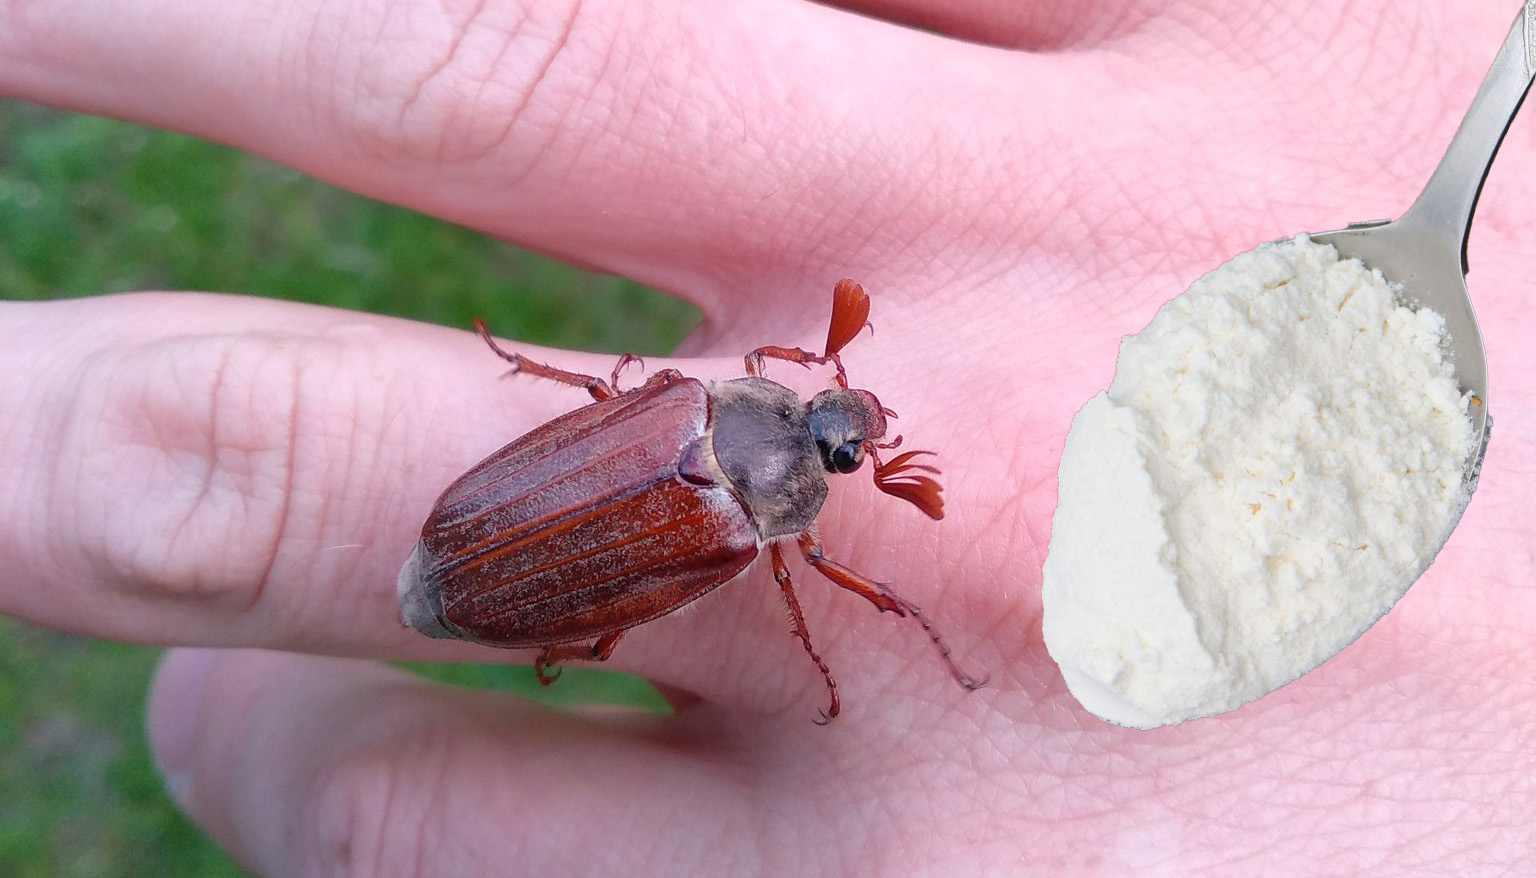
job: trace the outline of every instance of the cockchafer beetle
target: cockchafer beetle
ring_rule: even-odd
[[[553,682],[549,669],[568,659],[606,660],[628,629],[671,612],[741,575],[765,546],[797,636],[824,679],[830,702],[819,721],[828,722],[841,711],[837,687],[828,666],[813,646],[781,546],[793,540],[808,563],[827,578],[885,611],[916,620],[934,643],[953,678],[969,690],[985,683],[961,671],[944,641],[918,607],[880,583],[825,557],[813,526],[827,493],[826,473],[854,473],[869,457],[878,489],[911,503],[935,521],[944,515],[937,469],[916,459],[932,452],[908,451],[883,462],[878,452],[899,446],[901,437],[882,443],[892,413],[868,390],[850,389],[839,353],[867,324],[870,301],[860,285],[845,279],[836,285],[825,351],[819,356],[798,348],[763,346],[745,356],[747,377],[707,384],[670,369],[659,371],[635,389],[618,390],[619,373],[634,357],[621,357],[609,380],[560,370],[501,349],[478,319],[475,328],[495,353],[524,373],[586,389],[595,401],[536,428],[474,466],[440,496],[398,578],[398,594],[403,624],[434,638],[458,639],[500,647],[541,649],[533,667],[541,683]],[[761,376],[767,359],[835,367],[835,385],[804,403],[794,391]]]

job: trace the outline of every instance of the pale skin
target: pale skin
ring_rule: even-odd
[[[863,0],[864,16],[793,0],[316,4],[0,1],[0,93],[218,138],[346,186],[690,297],[707,317],[675,358],[646,364],[715,377],[738,374],[741,354],[762,344],[818,346],[834,280],[853,276],[872,293],[875,330],[844,350],[851,383],[878,392],[912,446],[939,451],[949,515],[937,525],[857,476],[839,480],[821,518],[827,555],[893,585],[932,615],[966,667],[991,673],[979,693],[955,686],[916,625],[884,615],[790,561],[813,637],[840,682],[844,712],[829,728],[812,724],[825,691],[788,627],[767,563],[686,613],[632,631],[609,663],[685,694],[673,718],[557,714],[502,697],[440,688],[380,664],[406,658],[531,661],[532,656],[430,641],[396,624],[393,580],[436,493],[479,456],[586,397],[570,387],[512,378],[469,332],[249,298],[164,293],[0,307],[0,612],[75,632],[186,647],[169,652],[148,707],[152,744],[182,807],[256,874],[1121,875],[1140,865],[1171,874],[1482,874],[1531,863],[1536,821],[1536,589],[1536,311],[1531,302],[1536,121],[1517,119],[1485,189],[1471,241],[1469,283],[1487,341],[1494,433],[1478,495],[1438,561],[1385,620],[1314,674],[1236,713],[1146,733],[1105,725],[1076,706],[1041,643],[1039,591],[1062,440],[1074,410],[1111,377],[1117,342],[1203,271],[1265,239],[1401,213],[1432,169],[1517,10],[1517,3],[1377,0],[1032,3]],[[605,376],[612,358],[518,347],[521,354]],[[769,374],[812,390],[828,376],[771,363]]]

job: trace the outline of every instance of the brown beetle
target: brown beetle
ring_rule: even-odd
[[[625,354],[607,381],[550,367],[500,349],[479,320],[475,327],[492,349],[521,372],[587,389],[596,402],[549,421],[491,455],[453,483],[439,498],[397,582],[403,623],[426,635],[511,648],[541,647],[534,668],[541,682],[553,682],[548,669],[565,659],[605,660],[628,629],[678,609],[740,575],[766,545],[798,638],[824,678],[831,702],[821,721],[830,721],[841,710],[836,683],[812,642],[781,549],[792,538],[807,561],[826,577],[884,610],[915,619],[930,636],[952,676],[969,690],[984,684],[959,669],[949,649],[919,608],[879,583],[824,557],[813,524],[827,494],[826,473],[854,473],[868,456],[877,488],[911,503],[936,521],[944,515],[936,468],[914,460],[926,451],[908,451],[882,463],[878,450],[896,448],[901,437],[882,444],[890,412],[867,390],[850,389],[838,352],[866,326],[870,300],[858,283],[845,279],[837,284],[825,352],[819,356],[798,348],[763,346],[744,357],[748,377],[708,385],[669,369],[658,372],[636,389],[618,391],[619,372],[634,359]],[[788,388],[762,377],[764,359],[835,366],[836,389],[821,391],[807,404]]]

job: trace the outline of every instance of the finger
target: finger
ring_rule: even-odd
[[[433,497],[456,473],[532,423],[579,403],[570,390],[530,381],[508,395],[502,367],[471,335],[352,313],[233,297],[142,295],[35,304],[0,304],[11,341],[0,354],[0,407],[9,413],[0,436],[0,611],[64,629],[144,642],[267,645],[377,654],[419,639],[398,630],[390,584]],[[564,360],[605,372],[611,358],[572,356]]]
[[[851,274],[911,296],[1042,277],[1017,268],[1023,254],[1066,255],[1125,284],[1147,273],[1200,267],[1266,238],[1397,211],[1422,181],[1444,139],[1424,136],[1425,119],[1453,129],[1455,116],[1416,96],[1441,93],[1447,72],[1475,81],[1486,61],[1477,36],[1507,27],[1505,3],[1425,10],[1394,4],[1356,4],[1319,16],[1276,3],[1253,15],[1251,4],[1169,4],[1184,13],[1106,53],[1039,57],[989,50],[799,2],[744,0],[733,5],[497,4],[473,16],[426,18],[403,4],[306,7],[243,5],[74,3],[12,4],[0,15],[0,87],[20,95],[179,127],[265,152],[325,177],[708,301],[726,293],[760,305],[726,316],[755,322],[777,298]],[[1361,113],[1364,94],[1428,109],[1427,115]],[[1436,65],[1402,65],[1426,31],[1437,34]]]
[[[1106,0],[1102,2],[1011,2],[1007,0],[971,0],[962,3],[937,0],[847,0],[834,5],[895,22],[978,43],[1035,51],[1057,51],[1092,48],[1126,36],[1176,6],[1190,7],[1197,4],[1171,4],[1163,0]]]
[[[741,295],[797,288],[785,272],[823,284],[867,266],[930,262],[912,243],[992,217],[1000,191],[1029,201],[1034,190],[1007,182],[1050,177],[1028,169],[1051,156],[1049,126],[1079,87],[1102,80],[1091,71],[947,40],[806,2],[747,0],[721,4],[511,3],[473,5],[471,10],[395,3],[296,4],[110,3],[8,4],[0,14],[0,88],[19,96],[184,130],[257,151],[332,181],[667,288],[703,295],[720,288]],[[1014,123],[1014,108],[1029,112],[1029,127]],[[1012,211],[1004,236],[1030,211]]]
[[[752,800],[731,785],[729,773],[690,756],[674,722],[669,743],[653,717],[616,712],[577,717],[550,712],[509,698],[442,687],[373,663],[250,651],[171,651],[156,677],[148,710],[151,743],[170,790],[184,809],[251,870],[261,875],[481,875],[530,874],[745,874],[744,844],[718,849],[692,841],[724,831],[751,832]]]
[[[473,463],[528,429],[588,401],[579,391],[548,382],[501,381],[506,367],[469,334],[362,315],[233,297],[144,295],[3,307],[17,343],[0,352],[0,408],[12,414],[0,445],[0,612],[95,636],[168,644],[267,647],[359,656],[528,660],[532,655],[430,640],[399,626],[394,581],[438,492]],[[824,703],[821,683],[790,635],[777,594],[763,571],[701,600],[692,613],[643,625],[627,638],[610,665],[719,701],[761,711],[799,706],[802,718]],[[814,586],[801,590],[819,645],[872,713],[876,684],[847,679],[881,652],[912,658],[876,663],[887,681],[918,661],[928,673],[902,690],[940,689],[942,706],[957,696],[914,625],[889,626],[854,598]],[[851,493],[833,504],[872,536],[870,553],[901,545],[924,527],[916,512],[885,527],[852,511],[859,503]],[[857,531],[842,527],[828,543],[834,559],[855,564],[869,557],[842,553]],[[561,355],[560,365],[605,375],[612,359]],[[920,577],[906,596],[925,604],[936,583]]]

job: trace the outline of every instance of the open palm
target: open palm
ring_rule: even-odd
[[[383,667],[377,659],[505,657],[470,645],[435,643],[397,626],[393,580],[436,493],[462,470],[512,437],[586,399],[571,387],[514,379],[467,333],[356,314],[214,295],[157,294],[1,307],[0,611],[99,636],[225,649],[173,651],[157,682],[150,726],[183,807],[262,874],[1102,874],[1491,873],[1532,855],[1536,709],[1530,641],[1536,629],[1536,469],[1534,315],[1524,291],[1536,246],[1523,224],[1536,192],[1536,127],[1518,120],[1489,179],[1471,241],[1469,281],[1488,345],[1494,435],[1476,498],[1436,564],[1385,620],[1313,675],[1234,714],[1143,733],[1102,724],[1075,706],[1041,643],[1038,596],[1062,440],[1074,410],[1111,377],[1117,342],[1208,267],[1265,239],[1400,213],[1429,174],[1517,9],[1515,2],[1041,2],[861,0],[858,14],[801,1],[207,4],[68,1],[0,4],[0,92],[220,138],[342,184],[690,297],[706,319],[670,366],[707,378],[739,375],[741,354],[764,343],[818,347],[833,281],[853,276],[872,293],[874,328],[843,351],[850,378],[897,411],[906,446],[939,451],[949,515],[938,525],[859,478],[839,479],[820,517],[826,552],[922,604],[968,668],[990,670],[989,688],[970,694],[953,684],[919,630],[793,567],[812,636],[839,679],[845,711],[829,728],[813,725],[823,683],[789,631],[766,564],[679,614],[634,630],[610,663],[658,682],[684,707],[672,718],[559,713],[494,696],[446,690]],[[522,349],[571,370],[606,375],[612,358]],[[827,375],[774,364],[769,375],[808,392]]]

